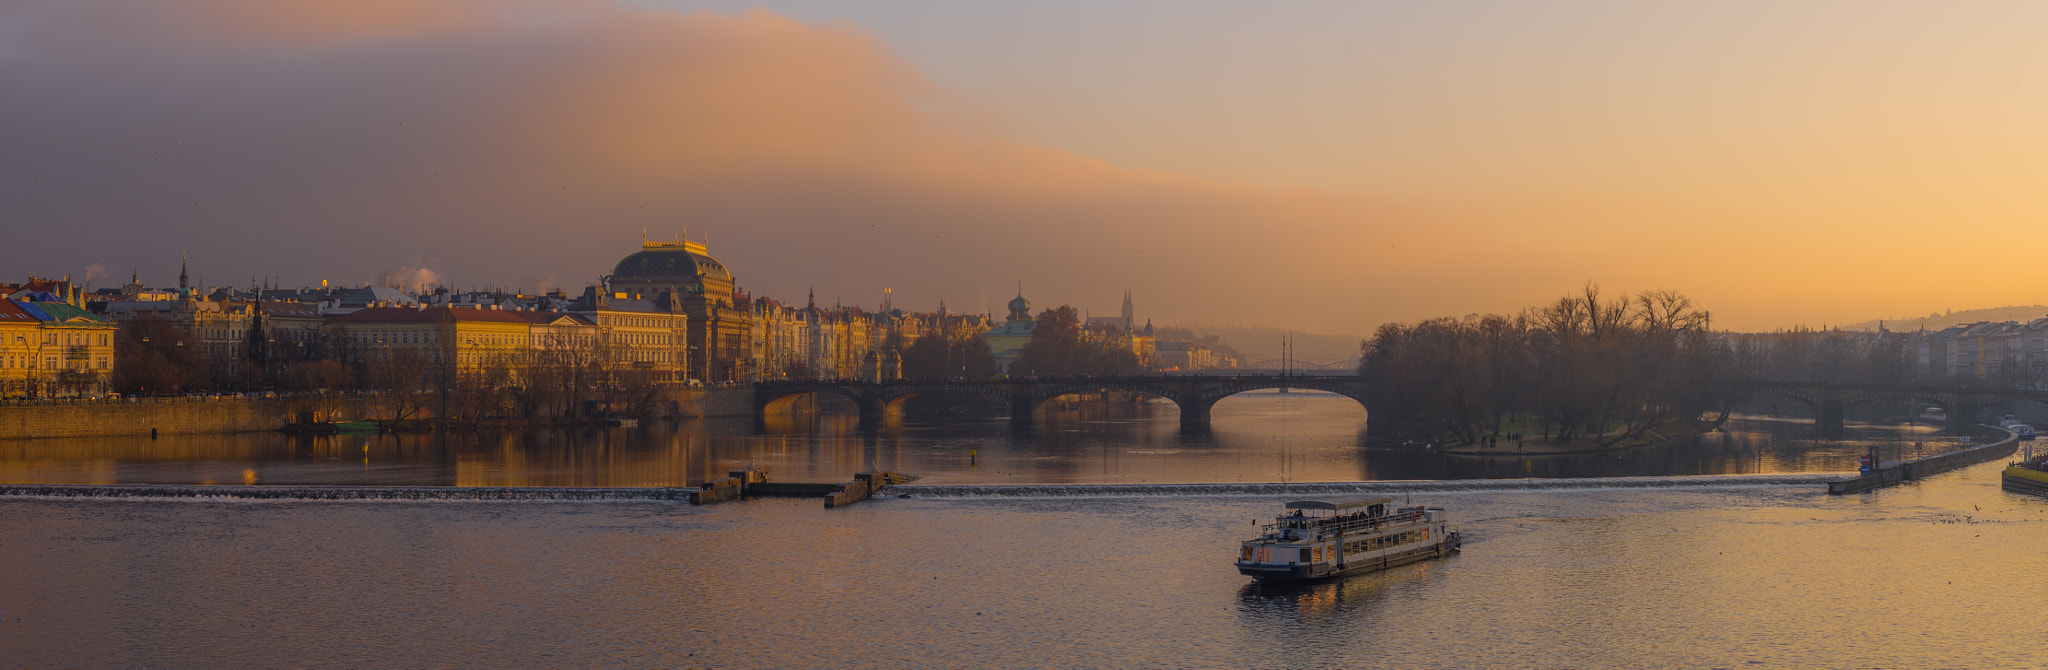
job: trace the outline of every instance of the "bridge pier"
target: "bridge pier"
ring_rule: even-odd
[[[1826,438],[1842,438],[1845,434],[1844,416],[1846,403],[1839,394],[1827,394],[1815,407],[1817,413],[1816,422],[1816,427],[1819,437]]]
[[[1010,401],[1010,419],[1013,427],[1028,429],[1035,424],[1035,411],[1041,399],[1022,393],[1012,394]]]
[[[855,400],[859,411],[858,427],[865,431],[874,431],[883,427],[886,419],[886,409],[887,403],[876,393],[863,393]]]
[[[1977,423],[1978,415],[1985,404],[1973,402],[1974,398],[1957,398],[1947,409],[1947,416],[1945,420],[1943,433],[1953,435],[1966,435],[1971,433],[1973,426]]]
[[[1180,409],[1180,428],[1182,433],[1198,433],[1207,432],[1210,427],[1211,410],[1215,402],[1215,399],[1195,399],[1173,398]]]

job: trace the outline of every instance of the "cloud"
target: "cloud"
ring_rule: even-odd
[[[864,303],[891,285],[904,308],[1001,304],[1021,279],[1034,303],[1115,310],[1126,287],[1136,292],[1139,316],[1160,321],[1229,321],[1360,332],[1378,319],[1432,316],[1431,300],[1491,283],[1513,282],[1514,265],[1480,260],[1516,250],[1451,221],[1362,196],[1267,189],[1123,167],[994,135],[989,112],[940,90],[874,36],[848,23],[809,25],[760,9],[736,15],[673,12],[602,3],[329,2],[201,1],[185,3],[71,3],[0,11],[0,81],[14,102],[0,108],[1,181],[19,219],[100,241],[91,252],[144,266],[146,282],[161,284],[176,272],[170,249],[191,248],[194,272],[281,274],[288,284],[367,274],[423,256],[464,281],[544,289],[558,277],[572,292],[636,249],[640,232],[704,240],[755,294],[797,299],[809,285]],[[0,264],[19,268],[57,259],[18,248],[0,250]]]

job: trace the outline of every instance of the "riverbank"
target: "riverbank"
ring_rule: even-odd
[[[368,396],[315,399],[309,396],[254,397],[212,396],[167,397],[89,401],[64,401],[0,406],[0,440],[151,435],[222,434],[277,431],[301,420],[306,413],[316,411],[324,420],[379,420],[385,418],[386,407],[379,398]],[[660,406],[661,414],[679,418],[737,417],[751,416],[754,411],[754,395],[751,388],[677,389]]]
[[[1490,448],[1473,445],[1440,449],[1441,453],[1449,455],[1493,457],[1514,456],[1552,456],[1597,454],[1646,447],[1681,439],[1689,439],[1714,432],[1707,430],[1672,436],[1659,435],[1649,440],[1626,441],[1601,448],[1593,439],[1582,439],[1560,444],[1549,444],[1525,439],[1519,446],[1503,438],[1496,442],[1496,446]]]

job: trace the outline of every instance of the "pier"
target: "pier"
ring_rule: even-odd
[[[1988,426],[1983,427],[2006,435],[2003,439],[1988,444],[1913,460],[1883,462],[1877,465],[1871,474],[1828,481],[1828,493],[1841,494],[1865,492],[2008,456],[2017,451],[2018,437],[2009,431]]]

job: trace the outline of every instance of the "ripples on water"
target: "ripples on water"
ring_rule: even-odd
[[[1004,416],[904,420],[874,434],[861,434],[848,414],[778,415],[763,428],[748,419],[721,419],[621,428],[427,435],[303,437],[260,434],[0,441],[0,482],[422,486],[684,486],[756,465],[780,481],[843,481],[859,470],[886,469],[921,475],[927,484],[1284,482],[1847,472],[1869,442],[1895,447],[1916,440],[1942,447],[1925,425],[1914,429],[1852,425],[1849,439],[1815,443],[1806,422],[1751,418],[1736,422],[1725,432],[1609,454],[1480,458],[1371,447],[1363,439],[1367,415],[1354,401],[1331,395],[1262,393],[1236,396],[1216,404],[1210,434],[1182,435],[1170,404],[1050,412],[1034,430],[1019,434]]]
[[[292,440],[273,435],[0,443],[0,481],[133,483],[630,486],[675,485],[752,463],[785,480],[834,480],[872,466],[926,474],[918,498],[884,498],[833,511],[812,500],[766,500],[699,508],[667,502],[416,502],[67,500],[0,498],[0,667],[218,666],[1145,667],[2040,667],[2033,581],[2048,539],[2048,502],[1998,492],[1994,463],[1871,495],[1827,497],[1811,473],[1848,470],[1866,443],[1897,444],[1926,435],[1861,425],[1844,441],[1812,443],[1803,424],[1755,419],[1698,440],[1609,455],[1497,461],[1365,448],[1362,415],[1347,399],[1293,395],[1235,398],[1218,405],[1212,435],[1180,436],[1170,409],[1055,415],[1029,435],[1010,434],[1005,419],[896,425],[869,440],[834,415],[756,435],[747,421],[624,430]],[[1289,498],[1338,491],[1379,491],[1450,509],[1469,537],[1462,555],[1307,587],[1259,588],[1231,568],[1236,545]],[[1380,479],[1491,479],[1529,473],[1606,479],[1341,483]]]
[[[1413,501],[1451,509],[1469,540],[1458,556],[1306,587],[1258,588],[1230,567],[1236,546],[1287,497],[1136,497],[877,500],[834,511],[807,500],[766,500],[712,507],[640,502],[338,503],[184,503],[0,500],[0,666],[258,666],[1173,667],[2039,667],[2035,578],[2048,535],[2048,501],[1998,492],[1994,462],[1873,495],[1828,497],[1815,485],[1725,487],[1703,478],[1683,488],[1421,491]]]

